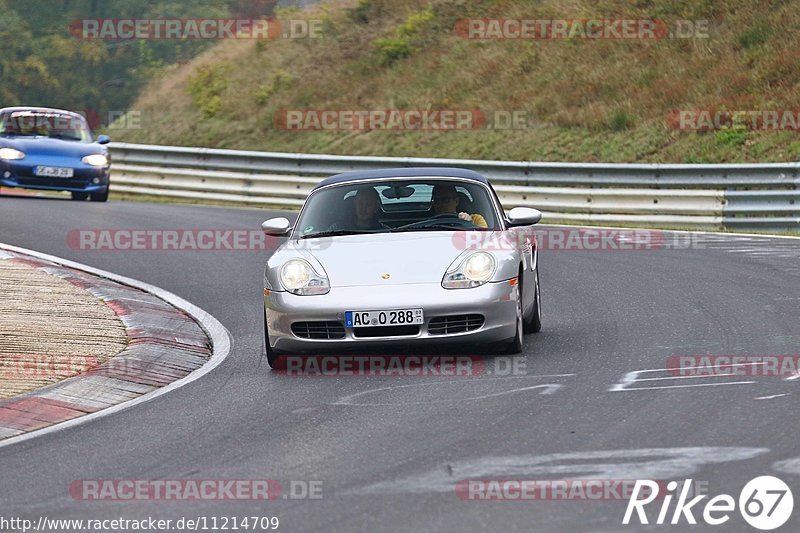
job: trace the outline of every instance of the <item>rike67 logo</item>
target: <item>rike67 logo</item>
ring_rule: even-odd
[[[680,486],[675,480],[668,483],[664,492],[658,482],[647,480],[637,480],[627,506],[622,523],[627,526],[635,516],[639,523],[645,525],[650,523],[644,507],[658,499],[662,503],[654,525],[698,524],[695,513],[700,513],[704,522],[709,525],[723,525],[731,519],[731,514],[736,510],[737,502],[732,495],[722,494],[712,497],[702,505],[698,505],[709,496],[702,494],[689,499],[689,491],[692,485],[692,480],[687,480]],[[769,476],[760,476],[749,481],[740,492],[738,499],[738,510],[744,520],[751,526],[759,530],[773,530],[785,524],[792,514],[794,502],[792,493],[787,484],[777,477]],[[672,502],[677,495],[677,500],[674,508],[670,514]]]

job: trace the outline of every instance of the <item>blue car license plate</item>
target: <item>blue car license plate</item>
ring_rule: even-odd
[[[35,166],[35,175],[39,177],[73,178],[74,173],[74,169],[66,167]]]

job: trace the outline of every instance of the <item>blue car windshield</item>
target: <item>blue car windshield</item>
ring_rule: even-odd
[[[74,141],[91,142],[92,138],[90,130],[84,118],[76,114],[71,114],[41,111],[14,111],[0,116],[0,135],[13,136],[47,137]]]

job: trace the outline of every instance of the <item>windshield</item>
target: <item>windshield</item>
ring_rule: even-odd
[[[351,183],[328,188],[310,195],[295,227],[294,238],[301,239],[315,237],[371,233],[385,233],[419,231],[475,231],[500,229],[500,222],[486,187],[479,183],[457,180],[426,178],[415,178],[408,180],[387,180],[358,184]]]
[[[0,116],[0,135],[15,136],[39,136],[85,142],[91,142],[92,138],[90,130],[84,118],[79,115],[54,112],[25,110],[27,111],[14,111]]]

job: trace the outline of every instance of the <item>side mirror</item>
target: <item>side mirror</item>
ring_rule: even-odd
[[[99,135],[97,138],[96,142],[102,145],[110,143],[111,140],[109,136],[105,135]]]
[[[289,220],[283,217],[270,219],[262,223],[261,228],[266,235],[279,237],[286,236],[289,232],[291,228],[291,225]]]
[[[511,209],[507,218],[511,227],[520,226],[527,226],[536,224],[542,220],[542,213],[536,209],[525,207],[516,207]]]

